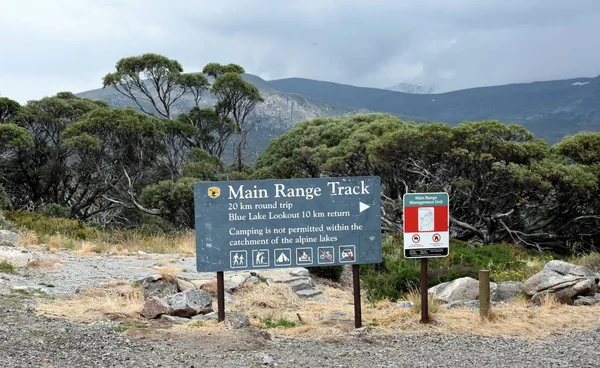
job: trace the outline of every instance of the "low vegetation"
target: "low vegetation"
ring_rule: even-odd
[[[17,273],[14,267],[11,263],[6,260],[0,260],[0,273],[11,274],[15,274]]]
[[[461,277],[471,277],[477,279],[479,270],[489,270],[491,282],[514,281],[524,281],[541,270],[547,262],[560,256],[549,253],[541,253],[506,244],[475,245],[452,239],[450,246],[451,251],[449,257],[429,259],[428,264],[429,287]],[[384,299],[395,301],[399,299],[419,286],[420,274],[420,261],[412,259],[406,259],[403,254],[403,240],[401,236],[388,236],[383,238],[383,263],[371,265],[361,265],[362,282],[370,301],[376,301]],[[584,262],[594,259],[593,256],[578,258]]]

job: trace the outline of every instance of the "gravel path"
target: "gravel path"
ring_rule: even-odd
[[[79,287],[116,279],[136,280],[155,273],[154,267],[168,264],[187,270],[182,276],[194,279],[214,278],[214,273],[195,273],[194,258],[179,258],[175,256],[135,256],[119,258],[101,256],[83,257],[63,253],[60,257],[65,262],[52,272],[28,271],[26,275],[0,275],[0,367],[224,367],[247,367],[268,366],[291,367],[526,367],[600,367],[600,329],[590,332],[555,336],[550,339],[532,341],[509,338],[490,338],[428,334],[411,335],[403,334],[388,338],[372,337],[367,329],[354,331],[343,341],[333,343],[313,340],[271,337],[264,331],[253,328],[189,335],[170,334],[167,323],[158,320],[147,329],[133,329],[124,333],[113,330],[121,323],[112,322],[77,323],[65,320],[37,316],[34,308],[37,298],[29,294],[10,292],[10,287],[16,285],[55,285],[43,289],[54,294],[73,293]]]
[[[208,336],[187,340],[145,341],[127,337],[111,329],[116,325],[108,322],[86,324],[35,316],[31,311],[8,309],[0,306],[0,367],[224,367],[254,367],[268,365],[283,367],[509,367],[598,367],[600,362],[600,330],[574,335],[569,335],[541,341],[525,341],[517,339],[472,337],[441,335],[401,335],[391,338],[375,340],[355,334],[343,342],[327,343],[320,341],[275,338],[267,341],[257,330],[249,329],[241,339],[256,343],[253,349],[237,349],[235,343],[229,346],[211,347],[209,342],[219,336]],[[237,345],[241,342],[238,336]]]

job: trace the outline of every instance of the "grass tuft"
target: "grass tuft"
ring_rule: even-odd
[[[0,273],[11,274],[17,274],[17,272],[12,264],[6,260],[1,260],[0,263]]]

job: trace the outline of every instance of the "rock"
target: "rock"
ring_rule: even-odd
[[[212,307],[212,300],[209,294],[202,290],[188,290],[190,291],[181,292],[171,296],[166,299],[166,303],[174,310],[168,314],[182,316],[192,316],[200,313],[201,311]]]
[[[172,310],[169,314],[169,315],[174,316],[185,318],[191,318],[197,315],[205,315],[213,312],[215,311],[211,308],[185,308],[187,309],[182,309]]]
[[[30,285],[24,286],[20,286],[16,285],[9,288],[14,292],[23,292],[27,293],[38,292],[46,292],[47,288],[40,286],[28,286]]]
[[[235,313],[226,313],[225,320],[225,321],[229,322],[230,326],[234,329],[237,329],[250,326],[250,323],[248,317],[246,316]]]
[[[260,283],[260,279],[256,276],[252,276],[247,279],[246,279],[245,283],[251,285],[259,284]]]
[[[215,282],[214,280],[189,280],[189,282],[193,284],[197,290],[201,290],[204,285],[209,284]]]
[[[202,314],[194,316],[191,319],[194,321],[200,320],[201,321],[205,321],[218,320],[218,313],[216,312],[212,312],[207,314],[202,315]],[[227,312],[226,315],[227,317]]]
[[[179,292],[182,292],[190,290],[195,290],[197,289],[195,285],[191,282],[183,279],[178,278],[176,279],[177,287]]]
[[[274,365],[274,358],[268,354],[262,353],[260,359],[260,363],[263,365],[267,365],[269,366]]]
[[[576,300],[574,301],[573,305],[578,306],[590,306],[595,304],[600,303],[600,293],[596,293],[594,297],[586,296],[578,296]]]
[[[230,312],[225,312],[225,321],[229,323],[232,328],[236,329],[244,327],[250,326],[249,319],[245,316],[236,313]],[[192,317],[192,320],[197,321],[197,320],[204,321],[218,320],[218,312],[214,312],[204,315],[199,315]]]
[[[310,278],[306,279],[302,279],[288,284],[289,287],[295,292],[297,292],[303,290],[311,290],[313,289],[315,285],[314,281]]]
[[[585,267],[571,264],[563,261],[554,260],[549,262],[544,266],[543,270],[530,278],[522,286],[522,290],[527,296],[531,297],[534,302],[539,303],[542,297],[547,294],[552,294],[559,302],[572,305],[578,296],[594,296],[598,289],[598,284],[600,281],[596,273]]]
[[[295,294],[304,299],[310,299],[315,297],[322,296],[322,291],[313,289],[305,289],[307,290],[302,290],[295,292],[297,293]]]
[[[447,309],[457,309],[465,307],[473,311],[475,311],[479,309],[479,300],[464,301],[460,300],[462,301],[456,301],[443,305]]]
[[[310,283],[311,285],[315,285],[315,284],[314,280],[310,277],[295,277],[291,278],[287,277],[289,278],[284,278],[277,280],[273,281],[277,283],[289,284],[296,283],[302,281],[304,281]]]
[[[0,230],[0,246],[9,246],[13,247],[20,243],[22,239],[20,235],[12,231],[6,230]]]
[[[428,290],[429,295],[443,303],[449,303],[457,301],[464,301],[477,300],[479,297],[479,281],[469,277],[463,277],[455,280],[437,285]],[[497,285],[496,283],[490,283],[490,292],[493,296],[496,293]]]
[[[310,276],[310,272],[305,268],[297,268],[299,269],[295,269],[289,272],[290,275],[293,276],[305,277]]]
[[[5,260],[13,265],[13,266],[18,268],[27,266],[31,262],[41,261],[45,259],[45,257],[43,253],[38,252],[26,249],[18,248],[11,246],[0,246],[0,260]]]
[[[149,278],[142,283],[144,298],[148,298],[154,296],[161,298],[165,298],[169,297],[178,293],[178,286],[176,280],[170,280],[160,279],[153,281],[148,281],[151,279]]]
[[[145,300],[144,306],[141,312],[142,316],[149,319],[155,318],[160,315],[171,313],[172,309],[165,301],[155,296],[151,296]]]
[[[397,303],[397,307],[403,309],[411,309],[416,305],[412,302],[408,301],[404,301]]]
[[[233,301],[233,295],[229,293],[225,292],[224,294],[224,298],[225,302],[229,302]]]
[[[174,316],[163,314],[160,318],[176,324],[186,324],[191,322],[191,319]]]
[[[245,282],[247,277],[246,277],[242,275],[235,275],[230,278],[224,282],[224,288],[227,290],[231,290],[231,291],[239,289],[240,285],[244,283]]]
[[[499,302],[513,302],[522,294],[522,290],[521,290],[523,283],[519,282],[510,281],[506,282],[502,282],[498,283],[495,292],[492,293],[491,297],[492,301]]]

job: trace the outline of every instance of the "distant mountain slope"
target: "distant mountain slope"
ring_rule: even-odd
[[[387,112],[398,115],[419,116],[431,121],[437,121],[455,124],[463,121],[496,119],[506,123],[522,124],[536,134],[552,143],[560,140],[563,136],[585,130],[600,131],[600,76],[595,78],[582,78],[554,81],[528,83],[476,88],[438,94],[410,94],[385,90],[352,86],[306,79],[294,78],[269,81],[270,85],[282,91],[309,96],[334,103],[363,108],[374,111]]]
[[[313,97],[280,91],[266,81],[257,76],[249,74],[244,74],[244,78],[258,88],[265,101],[257,105],[251,118],[258,121],[257,129],[250,133],[247,151],[248,157],[252,160],[256,158],[265,150],[271,139],[280,135],[289,129],[297,122],[312,119],[323,116],[340,116],[368,112],[366,109],[344,106],[339,104],[323,101]],[[92,99],[106,101],[110,106],[123,108],[127,107],[138,108],[131,100],[125,97],[113,88],[109,87],[82,92],[76,96]],[[178,103],[174,110],[175,115],[189,111],[193,105],[193,100],[183,98]],[[202,106],[214,106],[216,98],[212,93],[206,93],[202,100]],[[149,110],[153,109],[148,103],[143,106]]]
[[[395,85],[384,89],[397,92],[401,92],[413,94],[430,94],[434,92],[435,86],[431,85],[423,86],[413,84],[405,83],[399,83]]]

